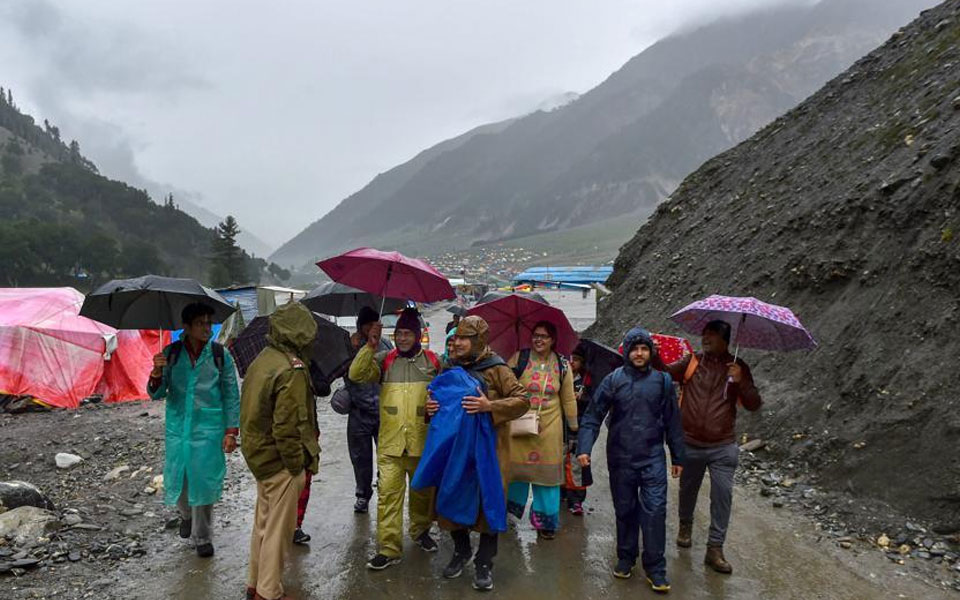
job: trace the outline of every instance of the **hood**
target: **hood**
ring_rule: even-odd
[[[269,344],[282,350],[300,353],[312,343],[317,334],[317,325],[311,312],[299,302],[292,302],[279,307],[269,318],[269,333],[267,337]]]
[[[629,354],[633,347],[642,344],[647,345],[653,353],[655,348],[651,334],[644,328],[637,326],[628,331],[624,338],[622,346],[623,350],[623,358],[625,366],[632,367],[633,366],[629,359]]]
[[[449,361],[451,358],[448,352],[447,348],[451,339],[456,335],[456,328],[454,328],[446,335],[444,345],[444,351],[442,357],[445,360]]]
[[[479,316],[471,315],[462,319],[455,330],[455,334],[459,337],[471,337],[475,338],[475,342],[473,346],[473,355],[462,360],[457,362],[464,366],[469,365],[484,359],[492,355],[493,351],[489,348],[488,343],[489,326],[485,320]]]

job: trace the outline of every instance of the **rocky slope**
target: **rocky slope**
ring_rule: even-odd
[[[492,130],[486,129],[445,143],[380,176],[278,250],[271,258],[285,265],[298,264],[362,243],[426,253],[467,247],[472,244],[558,230],[627,214],[644,218],[692,170],[708,158],[736,144],[809,95],[935,0],[825,0],[814,5],[777,5],[735,20],[727,19],[669,37],[648,48],[591,91],[556,110],[536,112]]]
[[[768,437],[793,466],[807,466],[824,485],[865,498],[879,498],[902,510],[925,517],[943,534],[960,530],[960,377],[953,363],[960,352],[960,170],[960,0],[950,0],[923,15],[796,108],[737,147],[709,161],[687,179],[621,251],[609,284],[615,292],[602,306],[594,333],[611,342],[636,321],[658,330],[675,331],[667,316],[692,300],[713,293],[755,297],[793,308],[818,339],[821,347],[808,354],[747,353],[767,401],[762,415],[741,417],[743,431]]]

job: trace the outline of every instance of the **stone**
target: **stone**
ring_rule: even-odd
[[[879,547],[885,548],[889,547],[891,542],[889,538],[886,534],[882,534],[882,535],[878,537],[876,542]]]
[[[9,510],[23,506],[32,506],[48,510],[54,510],[54,505],[37,487],[30,483],[22,481],[8,481],[4,482],[0,482],[0,511]]]
[[[58,529],[60,524],[55,515],[46,510],[31,506],[22,506],[0,514],[0,537],[13,538],[14,546],[22,546],[28,542],[37,540],[37,538],[44,537],[45,533]]]
[[[81,560],[81,553],[77,551],[71,551],[68,555],[68,560],[71,562],[77,562]]]
[[[740,451],[749,452],[754,452],[764,447],[766,443],[761,439],[755,439],[746,442],[740,446]]]
[[[784,504],[783,500],[779,499],[775,499],[774,501],[773,499],[772,506],[775,508],[781,508],[785,505]]]
[[[81,523],[71,527],[76,530],[99,531],[103,528],[100,526],[88,523]]]
[[[952,161],[951,156],[943,154],[939,154],[931,158],[930,162],[931,166],[938,170],[941,170],[949,165]]]
[[[68,469],[73,467],[82,462],[83,460],[80,456],[68,453],[57,453],[55,456],[55,462],[57,467],[61,469]]]
[[[36,566],[40,563],[40,560],[33,558],[25,558],[16,560],[11,563],[11,568],[27,569],[32,568]]]
[[[121,465],[113,469],[106,474],[103,479],[106,481],[110,481],[118,479],[123,473],[130,471],[131,467],[127,465]]]
[[[852,546],[852,542],[848,541],[840,541],[839,543],[840,547],[846,549],[850,549]]]
[[[62,521],[67,527],[79,525],[82,521],[82,518],[77,514],[66,514],[62,519]]]
[[[918,525],[911,522],[906,522],[905,527],[908,531],[917,532],[925,532],[924,528]]]

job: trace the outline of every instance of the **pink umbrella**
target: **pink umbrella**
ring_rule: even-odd
[[[369,248],[359,248],[343,254],[315,263],[335,281],[382,297],[423,302],[432,302],[456,298],[456,294],[446,277],[426,262],[404,256],[398,252],[387,252]]]
[[[557,328],[557,339],[555,343],[555,351],[568,357],[578,344],[579,338],[563,312],[559,309],[526,297],[514,294],[510,294],[496,300],[476,305],[469,310],[468,314],[482,317],[490,326],[489,338],[491,347],[499,354],[505,357],[510,357],[521,348],[529,348],[534,326],[541,321],[548,321]]]

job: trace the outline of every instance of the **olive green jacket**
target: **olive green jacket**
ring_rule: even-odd
[[[241,450],[251,471],[258,480],[264,480],[285,469],[295,476],[306,469],[313,473],[318,473],[319,453],[316,407],[307,366],[300,355],[316,335],[316,324],[307,309],[296,303],[283,306],[270,317],[269,344],[250,365],[243,381],[241,396]]]

